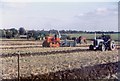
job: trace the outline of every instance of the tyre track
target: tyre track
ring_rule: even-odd
[[[71,50],[66,50],[56,51],[52,51],[48,52],[50,51],[44,52],[36,52],[30,53],[32,52],[24,53],[20,53],[19,51],[16,53],[10,54],[12,53],[8,54],[10,53],[6,54],[4,54],[0,55],[0,57],[4,58],[5,57],[9,57],[18,56],[18,54],[22,57],[26,56],[30,56],[33,55],[31,56],[40,55],[45,55],[56,54],[60,54],[69,53],[80,52],[91,51],[88,49],[75,49]]]

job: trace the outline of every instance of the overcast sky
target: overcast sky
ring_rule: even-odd
[[[51,0],[51,2],[46,2],[49,0],[44,0],[44,3],[43,0],[25,0],[27,1],[19,0],[14,1],[12,0],[1,0],[0,7],[0,27],[5,28],[13,28],[13,27],[18,29],[19,27],[23,27],[26,29],[42,30],[41,29],[47,30],[51,29],[66,30],[76,30],[97,31],[95,30],[104,31],[118,31],[118,0],[107,0],[103,2],[103,0],[95,0],[98,2],[96,2],[93,0],[89,0],[89,2],[87,2],[88,0],[81,1],[75,0],[70,0],[68,3],[68,0],[63,1],[59,2],[61,0]]]

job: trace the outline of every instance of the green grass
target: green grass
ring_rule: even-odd
[[[87,38],[88,39],[94,39],[94,36],[96,35],[92,34],[87,34],[82,33],[78,34],[66,34],[72,37],[76,37],[83,36]],[[120,36],[120,34],[109,34],[113,40],[118,40],[120,38],[117,36]],[[96,36],[101,36],[101,34],[97,34]]]

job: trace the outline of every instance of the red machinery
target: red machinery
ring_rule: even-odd
[[[45,39],[45,40],[42,45],[44,47],[60,47],[60,33],[58,31],[56,36],[56,33],[55,36],[47,36]]]

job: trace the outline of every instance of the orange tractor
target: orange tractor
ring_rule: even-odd
[[[42,45],[44,47],[60,47],[60,33],[58,31],[56,35],[55,33],[55,36],[46,36],[45,40]]]

